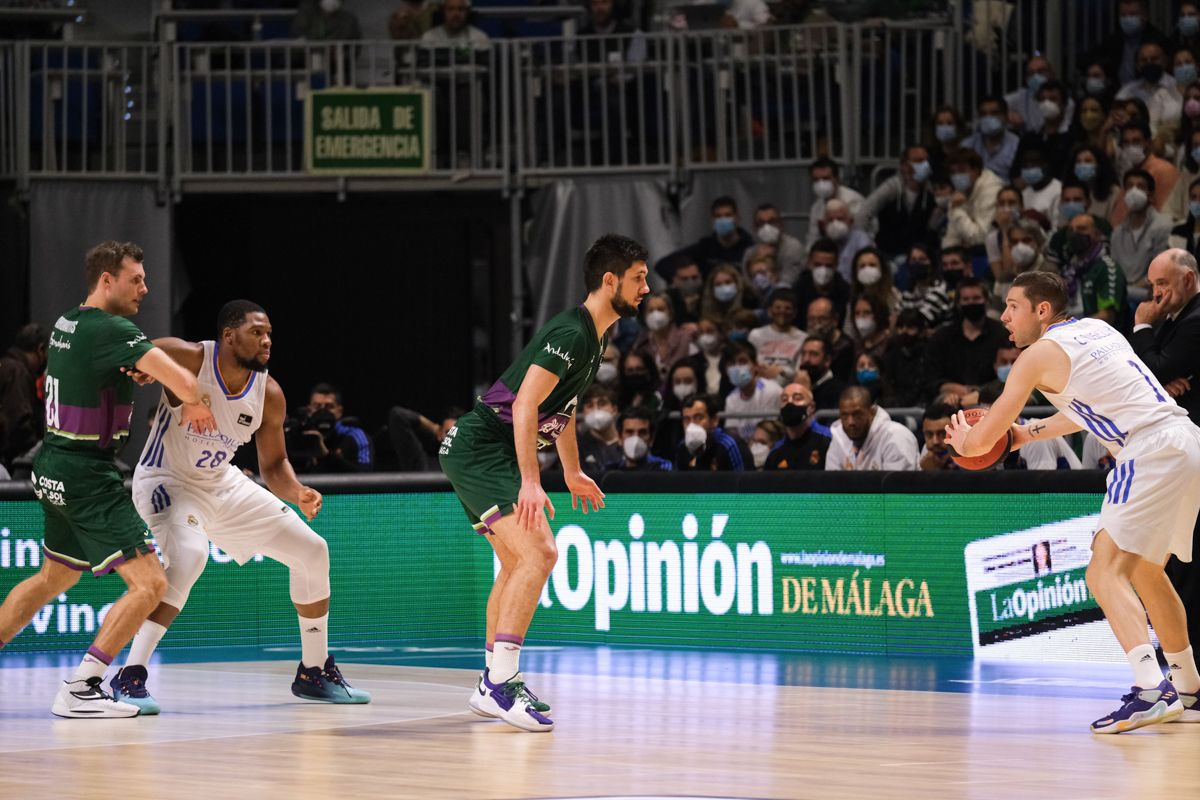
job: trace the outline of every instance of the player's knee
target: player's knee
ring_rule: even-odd
[[[142,589],[155,606],[163,599],[169,587],[168,580],[165,573],[161,568],[153,571],[143,583]]]
[[[327,542],[321,536],[314,536],[309,549],[308,561],[315,568],[321,568],[327,572],[329,567],[329,551]]]
[[[193,583],[203,571],[209,555],[207,540],[197,541],[179,541],[177,546],[173,547],[169,553],[167,569],[171,571],[173,580],[177,575],[180,580],[189,584]]]
[[[557,561],[558,553],[555,539],[552,535],[537,538],[525,551],[523,560],[548,576],[552,571]]]

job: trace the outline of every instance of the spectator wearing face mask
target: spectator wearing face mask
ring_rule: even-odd
[[[767,299],[774,289],[782,287],[776,262],[766,247],[760,246],[749,251],[745,262],[746,294],[744,301],[747,306],[753,306],[758,309],[761,320],[767,319]]]
[[[659,382],[665,378],[670,366],[693,352],[694,348],[691,338],[687,333],[674,323],[671,304],[665,294],[648,296],[641,304],[643,330],[633,345],[634,350],[642,353],[654,365]]]
[[[733,389],[725,373],[724,354],[727,342],[724,328],[721,323],[710,318],[702,318],[698,326],[697,344],[698,352],[689,358],[697,376],[699,386],[696,391],[721,397],[725,396]]]
[[[960,113],[954,106],[942,105],[935,109],[929,120],[929,130],[933,137],[925,142],[934,174],[944,172],[946,159],[950,153],[958,149],[960,143],[967,131]]]
[[[1024,210],[1024,199],[1020,190],[1014,186],[1006,186],[998,192],[994,220],[985,240],[985,247],[989,268],[995,274],[1001,271],[1001,262],[1006,245],[1008,230],[1017,222]]]
[[[1024,179],[1019,170],[1026,168],[1025,159],[1026,154],[1035,150],[1041,153],[1046,174],[1059,178],[1072,148],[1072,139],[1069,132],[1071,119],[1064,111],[1069,103],[1066,87],[1054,80],[1041,86],[1037,92],[1038,104],[1044,116],[1042,126],[1022,134],[1014,161],[1014,172],[1010,177],[1015,181],[1021,179],[1024,184],[1033,183]]]
[[[1194,129],[1180,152],[1179,163],[1180,175],[1165,207],[1161,210],[1177,224],[1187,222],[1189,215],[1189,205],[1192,184],[1200,177],[1200,128]]]
[[[1110,131],[1106,124],[1109,118],[1109,106],[1105,97],[1088,95],[1080,100],[1070,132],[1070,140],[1075,148],[1086,145],[1106,153],[1111,144]]]
[[[870,235],[857,227],[854,217],[848,205],[841,200],[831,199],[825,205],[825,214],[819,225],[823,238],[833,242],[837,249],[837,272],[847,280],[851,280],[854,255],[863,248],[872,246],[872,239]]]
[[[925,317],[916,309],[905,309],[897,318],[894,331],[881,360],[881,371],[890,393],[882,400],[887,407],[907,407],[923,405],[929,396],[931,379],[928,373],[928,364],[925,354],[927,344],[926,333],[928,327]]]
[[[782,217],[778,209],[770,203],[764,203],[756,209],[753,220],[754,234],[758,247],[744,255],[744,266],[749,267],[748,260],[753,252],[757,255],[769,254],[773,256],[778,268],[778,282],[790,286],[795,284],[805,264],[805,246],[800,240],[786,232]]]
[[[901,315],[906,310],[916,311],[924,318],[926,327],[934,328],[949,320],[953,313],[954,305],[945,281],[941,277],[940,259],[935,256],[935,251],[931,248],[915,244],[910,250],[903,270],[906,276],[909,288],[901,293]]]
[[[848,380],[852,373],[855,352],[854,341],[848,334],[844,333],[841,321],[842,315],[837,312],[829,298],[817,298],[808,305],[806,332],[809,338],[818,337],[822,339],[831,353],[830,367],[834,376],[843,381]],[[841,308],[848,308],[848,303]]]
[[[906,252],[912,244],[936,241],[929,222],[937,204],[929,183],[933,173],[929,152],[924,146],[914,145],[906,148],[901,155],[898,172],[886,180],[866,198],[856,218],[858,227],[864,230],[876,229],[875,244],[891,258]]]
[[[1130,171],[1140,171],[1151,175],[1153,187],[1147,193],[1149,204],[1157,210],[1164,208],[1179,177],[1178,170],[1170,163],[1156,156],[1151,152],[1149,131],[1144,122],[1129,122],[1121,131],[1121,147],[1117,163],[1123,189],[1127,186],[1126,177]],[[1115,205],[1111,220],[1114,226],[1119,225],[1132,209],[1123,194]]]
[[[1085,212],[1107,221],[1114,211],[1122,193],[1120,188],[1115,169],[1103,149],[1083,144],[1075,149],[1072,164],[1072,176],[1087,187],[1090,200]]]
[[[1005,101],[1008,107],[1008,125],[1020,134],[1041,132],[1049,128],[1052,132],[1066,133],[1074,111],[1074,102],[1066,98],[1065,90],[1057,109],[1046,108],[1041,90],[1048,85],[1057,83],[1052,67],[1047,59],[1039,53],[1035,53],[1026,63],[1024,86],[1005,96]]]
[[[577,435],[580,464],[585,473],[594,478],[603,472],[605,465],[620,459],[622,452],[621,437],[616,424],[619,411],[616,402],[616,394],[606,386],[593,383],[580,398],[579,409],[582,422]]]
[[[731,264],[721,264],[714,268],[707,279],[701,302],[701,317],[719,321],[727,329],[732,328],[733,317],[746,308],[744,300],[745,288],[740,270]]]
[[[784,470],[797,471],[824,469],[826,456],[830,443],[830,433],[828,428],[815,421],[816,406],[810,388],[798,383],[785,386],[780,398],[779,419],[785,431],[785,437],[775,445],[766,457],[764,469],[768,471]]]
[[[762,377],[758,364],[758,354],[752,343],[732,343],[728,350],[726,372],[734,388],[726,398],[724,408],[726,415],[736,415],[728,419],[728,427],[745,441],[749,441],[755,426],[759,421],[770,418],[775,414],[782,389],[777,381]]]
[[[893,421],[888,413],[874,403],[868,390],[860,386],[850,386],[839,397],[839,418],[831,427],[831,443],[826,456],[826,471],[916,470],[918,466],[918,449],[915,437],[904,425]]]
[[[999,269],[992,273],[992,307],[998,314],[1003,312],[1006,297],[1015,276],[1022,272],[1051,269],[1044,259],[1045,232],[1042,225],[1031,215],[1022,217],[1008,229]]]
[[[796,287],[799,309],[807,310],[812,302],[820,298],[828,298],[837,313],[839,325],[850,296],[850,283],[837,272],[838,246],[830,240],[820,239],[810,248],[808,256],[808,268],[802,272]],[[811,327],[806,315],[803,321],[805,328]]]
[[[1173,51],[1188,50],[1195,52],[1200,52],[1200,3],[1189,0],[1179,3],[1179,16],[1176,21],[1174,33],[1169,43],[1168,48]]]
[[[652,366],[643,354],[632,349],[622,357],[620,363],[620,382],[619,407],[625,410],[637,407],[646,407],[651,413],[655,413],[662,407],[662,398],[657,389],[659,382]]]
[[[957,290],[958,285],[968,277],[972,277],[972,272],[968,258],[967,250],[962,247],[952,247],[942,249],[940,257],[941,269],[941,275],[950,297],[956,304]]]
[[[771,451],[784,437],[784,427],[777,419],[768,419],[758,422],[747,444],[752,456],[753,468],[760,471],[764,468],[767,457]]]
[[[1169,238],[1170,247],[1183,249],[1195,257],[1200,253],[1200,177],[1189,184],[1189,198],[1186,221],[1173,229]]]
[[[1062,185],[1061,181],[1053,176],[1047,160],[1041,150],[1030,148],[1023,155],[1021,174],[1023,208],[1038,211],[1050,220],[1058,218],[1058,207]]]
[[[670,287],[666,291],[667,296],[672,305],[674,319],[681,327],[699,322],[701,311],[701,299],[704,286],[704,281],[699,266],[691,259],[683,258],[673,271]]]
[[[291,38],[313,41],[333,41],[356,40],[362,38],[361,30],[357,16],[343,8],[342,0],[303,0],[291,24]]]
[[[950,199],[947,226],[942,242],[943,249],[956,246],[971,248],[982,248],[988,231],[994,219],[997,196],[1004,184],[992,170],[984,168],[981,158],[975,150],[960,150],[948,158],[948,167],[954,192]]]
[[[838,399],[845,387],[845,382],[834,374],[831,368],[832,362],[830,343],[822,337],[810,335],[802,347],[801,360],[801,369],[808,374],[817,409],[829,409],[837,407]],[[853,356],[851,356],[851,368],[853,368]]]
[[[657,428],[655,439],[654,452],[664,458],[672,459],[683,434],[683,426],[677,416],[682,409],[683,401],[690,397],[703,392],[703,382],[700,377],[701,373],[692,356],[675,363],[669,371],[663,392],[663,404],[661,410],[662,421]],[[718,388],[725,386],[727,391],[732,391],[732,385],[725,379],[717,384]],[[720,353],[719,366],[724,377],[725,360],[724,353]]]
[[[876,297],[869,295],[861,295],[852,306],[852,323],[854,330],[852,334],[856,345],[856,352],[860,354],[867,353],[877,360],[881,358],[886,349],[891,334],[890,313],[887,307]]]
[[[622,457],[604,466],[607,471],[671,471],[674,467],[672,461],[653,454],[657,439],[652,417],[648,411],[642,408],[634,408],[623,413],[619,421],[622,451]]]
[[[791,382],[798,367],[801,348],[807,336],[806,332],[796,327],[797,301],[796,294],[789,289],[778,289],[770,294],[766,308],[771,322],[751,331],[747,339],[756,349],[761,374],[767,379],[776,381],[781,385]]]
[[[946,391],[958,394],[966,394],[992,378],[992,367],[996,351],[1009,343],[1009,333],[1001,323],[987,316],[987,294],[983,284],[971,276],[959,284],[957,297],[959,318],[941,327],[931,337],[927,351],[930,373],[935,377],[932,389],[934,394]]]
[[[863,351],[857,357],[855,365],[855,375],[852,385],[863,387],[869,391],[874,402],[880,405],[886,405],[886,399],[891,397],[890,387],[886,385],[887,378],[882,369],[881,360],[868,351]]]
[[[1178,126],[1182,112],[1183,101],[1174,77],[1167,71],[1166,52],[1161,44],[1154,42],[1145,42],[1139,47],[1137,55],[1137,75],[1135,79],[1124,84],[1116,96],[1117,101],[1136,97],[1146,104],[1149,114],[1148,124],[1152,136],[1156,136],[1165,128],[1173,129]]]
[[[730,196],[720,196],[712,201],[710,208],[712,233],[680,251],[667,256],[655,263],[655,271],[669,283],[672,279],[671,269],[682,260],[690,260],[699,266],[703,277],[707,280],[718,266],[726,264],[740,265],[745,254],[754,244],[754,238],[739,226],[739,216],[736,201]]]
[[[601,362],[597,369],[596,382],[605,385],[619,393],[620,389],[620,368],[621,352],[611,341],[601,356]]]
[[[1142,44],[1146,42],[1154,42],[1164,46],[1167,41],[1165,35],[1149,22],[1148,6],[1145,0],[1121,0],[1118,4],[1118,17],[1119,29],[1095,47],[1085,59],[1087,63],[1098,62],[1105,65],[1107,74],[1115,76],[1118,83],[1124,84],[1135,79],[1137,68],[1137,55]]]
[[[1151,260],[1169,247],[1169,240],[1173,226],[1172,222],[1166,215],[1160,214],[1148,201],[1155,191],[1155,180],[1151,174],[1137,169],[1126,172],[1124,180],[1124,202],[1129,211],[1124,220],[1114,228],[1111,239],[1112,257],[1124,271],[1129,298],[1138,303],[1150,295],[1149,285],[1146,275]]]
[[[821,231],[820,224],[826,217],[829,202],[835,200],[846,205],[852,218],[858,215],[865,198],[860,193],[842,184],[840,180],[840,166],[829,157],[818,157],[810,167],[811,188],[815,199],[810,209],[806,242],[809,247],[819,238],[824,235]]]
[[[1050,252],[1057,260],[1047,261],[1049,267],[1058,271],[1066,281],[1069,300],[1067,312],[1073,316],[1095,317],[1114,325],[1119,323],[1127,298],[1125,273],[1109,253],[1107,241],[1091,214],[1079,214],[1073,218],[1067,229],[1065,244],[1059,251],[1052,248]]]
[[[719,403],[713,396],[701,394],[684,401],[682,413],[684,436],[677,450],[674,462],[675,469],[681,471],[745,471],[754,462],[746,443],[726,432],[718,424]]]
[[[1008,112],[1008,105],[1000,95],[988,95],[980,100],[977,108],[978,114],[975,133],[962,140],[961,147],[977,154],[981,160],[980,170],[984,169],[999,176],[1008,176],[1011,172],[1020,139],[1016,134],[1008,130],[1006,123]],[[954,174],[952,158],[947,158],[947,164],[952,176]],[[963,189],[956,186],[956,190],[963,193]]]
[[[851,299],[850,312],[859,298],[867,296],[888,310],[889,319],[900,311],[901,304],[901,293],[894,286],[890,265],[886,261],[881,251],[873,247],[866,247],[856,253],[852,265]],[[845,323],[845,332],[853,337],[855,333],[851,312]]]

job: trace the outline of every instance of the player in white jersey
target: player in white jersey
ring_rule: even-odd
[[[323,505],[320,493],[299,483],[287,457],[283,427],[287,404],[280,386],[265,372],[270,355],[272,327],[264,309],[247,300],[227,302],[218,316],[218,341],[194,343],[168,338],[153,342],[195,375],[218,426],[218,433],[203,434],[178,424],[180,404],[164,389],[151,433],[134,473],[133,496],[139,513],[149,525],[166,561],[167,593],[135,636],[127,662],[111,683],[116,698],[139,707],[142,715],[159,713],[159,705],[147,690],[149,657],[181,609],[209,557],[210,540],[241,564],[260,553],[289,567],[290,594],[299,616],[302,656],[291,690],[297,697],[335,703],[368,703],[370,694],[349,686],[328,651],[329,563],[327,543],[280,500],[295,504],[311,521]],[[235,452],[255,434],[260,472],[270,491],[262,488],[230,463]]]
[[[1191,538],[1200,505],[1200,432],[1136,355],[1125,337],[1101,320],[1067,318],[1067,286],[1055,273],[1035,271],[1018,274],[1008,294],[1002,319],[1017,346],[1025,349],[1014,365],[1002,393],[982,420],[971,428],[960,411],[947,427],[947,443],[966,456],[983,454],[1012,427],[1014,447],[1086,429],[1103,441],[1117,461],[1108,481],[1086,577],[1088,588],[1105,614],[1134,671],[1134,685],[1118,710],[1092,723],[1093,733],[1115,733],[1178,718],[1195,703],[1200,681],[1188,639],[1185,608],[1162,569],[1172,552],[1185,562],[1192,557]],[[1013,425],[1035,387],[1060,411],[1048,419]],[[1172,669],[1172,676],[1164,680],[1145,625],[1147,612]]]

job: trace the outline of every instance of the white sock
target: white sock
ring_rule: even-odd
[[[305,667],[323,667],[328,657],[328,613],[319,618],[310,618],[298,617],[301,635],[302,653],[302,662]]]
[[[1169,666],[1172,682],[1176,689],[1181,692],[1194,693],[1200,690],[1200,673],[1198,673],[1191,645],[1185,650],[1179,653],[1164,653]]]
[[[492,666],[493,658],[493,650],[490,648],[485,648],[485,667],[489,669],[489,671]]]
[[[1164,679],[1156,657],[1154,648],[1148,644],[1143,644],[1126,653],[1134,673],[1134,684],[1143,689],[1150,689],[1155,687]]]
[[[94,677],[103,677],[112,659],[93,645],[86,653],[70,681],[79,681]]]
[[[142,624],[131,645],[129,655],[124,666],[136,665],[147,666],[152,654],[168,629],[160,624],[147,619]]]
[[[519,659],[523,640],[519,637],[499,634],[496,638],[492,655],[492,664],[489,670],[491,684],[497,684],[504,683],[514,678],[519,671]]]

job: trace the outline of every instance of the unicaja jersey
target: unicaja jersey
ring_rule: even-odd
[[[1115,455],[1141,433],[1186,421],[1188,413],[1177,405],[1150,370],[1134,352],[1125,337],[1105,322],[1095,319],[1070,319],[1050,326],[1041,338],[1057,342],[1070,359],[1070,374],[1066,385],[1060,393],[1043,392],[1050,402],[1082,428],[1091,432]]]
[[[577,405],[579,396],[592,383],[608,340],[607,335],[600,339],[589,311],[583,305],[556,315],[543,326],[513,363],[481,398],[480,402],[494,413],[511,431],[513,403],[530,366],[537,365],[555,374],[560,380],[538,408],[538,448],[547,447],[554,443],[569,423]]]
[[[157,410],[150,437],[144,448],[137,467],[137,473],[167,472],[173,477],[196,481],[216,480],[224,476],[237,449],[248,442],[261,424],[267,380],[267,373],[251,372],[247,384],[235,394],[228,390],[217,367],[218,344],[205,340],[203,364],[197,376],[199,392],[209,399],[210,409],[216,421],[217,430],[204,435],[196,431],[190,425],[180,426],[182,406],[171,406],[164,390]]]
[[[153,347],[139,328],[126,318],[110,314],[97,308],[80,306],[65,313],[56,321],[48,343],[48,360],[45,389],[46,446],[66,450],[114,453],[130,431],[134,382],[119,369],[132,366]]]

